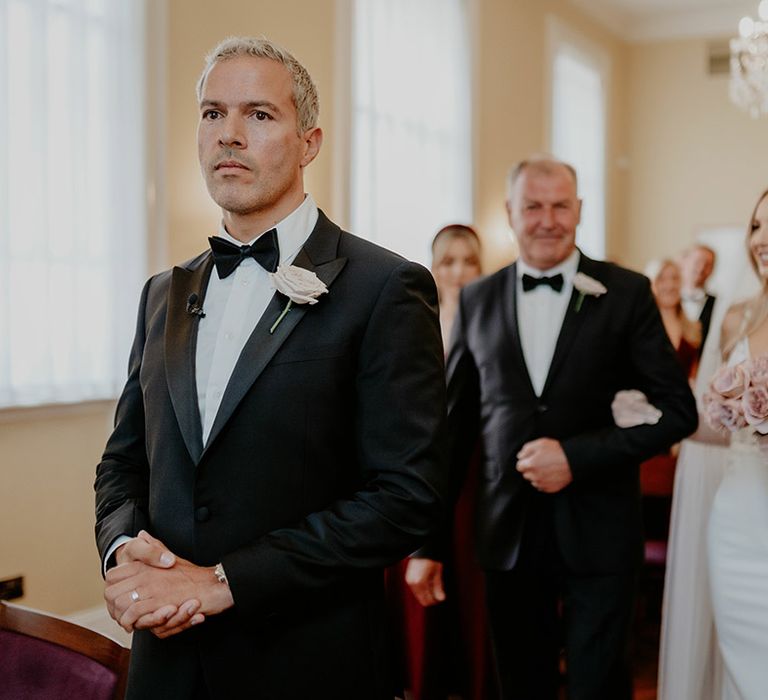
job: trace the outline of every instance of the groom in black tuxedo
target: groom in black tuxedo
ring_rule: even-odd
[[[616,265],[591,260],[574,246],[581,210],[575,170],[565,164],[543,157],[522,162],[511,171],[507,207],[521,253],[518,262],[463,289],[448,361],[449,432],[453,440],[454,485],[457,490],[479,431],[484,448],[477,509],[477,557],[486,572],[488,608],[501,695],[506,700],[556,700],[559,680],[558,663],[564,632],[569,700],[630,700],[631,694],[628,648],[635,582],[643,554],[638,464],[694,431],[698,420],[694,400],[663,326],[646,278]],[[610,405],[618,390],[641,389],[662,414],[657,423],[621,429],[614,424]],[[411,588],[426,605],[443,599],[439,542],[434,542],[419,552],[421,575]]]
[[[307,71],[286,51],[266,40],[236,38],[225,41],[211,53],[199,84],[199,158],[209,191],[224,217],[210,250],[149,280],[142,294],[127,383],[118,405],[115,425],[96,476],[96,535],[106,574],[105,596],[110,613],[133,637],[127,697],[133,700],[254,697],[263,700],[392,700],[383,591],[383,568],[415,550],[440,521],[445,478],[444,455],[445,382],[435,286],[428,270],[339,229],[304,192],[303,171],[319,152],[323,134],[317,126],[317,94]]]

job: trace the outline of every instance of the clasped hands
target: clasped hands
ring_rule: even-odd
[[[234,602],[228,585],[219,582],[212,567],[200,567],[172,553],[163,543],[142,530],[137,536],[115,550],[117,565],[108,570],[104,595],[109,615],[128,632],[138,629],[149,629],[159,638],[170,637],[204,621],[206,616],[219,613],[232,606]]]
[[[558,492],[570,484],[574,479],[566,456],[559,441],[549,438],[541,438],[525,444],[517,454],[516,470],[538,491],[550,494]],[[446,597],[443,582],[443,566],[441,562],[425,558],[412,557],[409,561],[406,569],[405,580],[414,595],[422,606],[429,606],[442,602]]]

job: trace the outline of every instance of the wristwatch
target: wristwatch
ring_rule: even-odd
[[[218,563],[214,569],[214,574],[219,582],[224,584],[229,585],[229,583],[225,572],[222,563]]]

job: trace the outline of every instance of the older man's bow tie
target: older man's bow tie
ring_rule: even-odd
[[[541,285],[550,286],[554,291],[559,293],[563,289],[564,279],[561,273],[551,276],[547,276],[535,277],[525,273],[522,276],[522,281],[523,291],[526,292],[530,291]]]
[[[275,272],[279,262],[279,247],[276,229],[271,229],[260,236],[250,245],[239,246],[218,236],[208,237],[219,279],[223,279],[229,276],[245,258],[250,257],[257,261],[267,272]]]

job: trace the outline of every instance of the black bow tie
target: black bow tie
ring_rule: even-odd
[[[535,277],[524,273],[522,276],[522,281],[523,291],[526,292],[530,291],[541,285],[550,286],[554,291],[559,293],[563,289],[564,279],[561,273],[548,277],[547,276]]]
[[[267,272],[275,272],[279,261],[279,248],[276,228],[272,229],[260,235],[252,245],[238,246],[223,238],[217,236],[209,237],[209,241],[219,278],[223,279],[229,276],[245,258],[251,257],[259,263]]]

